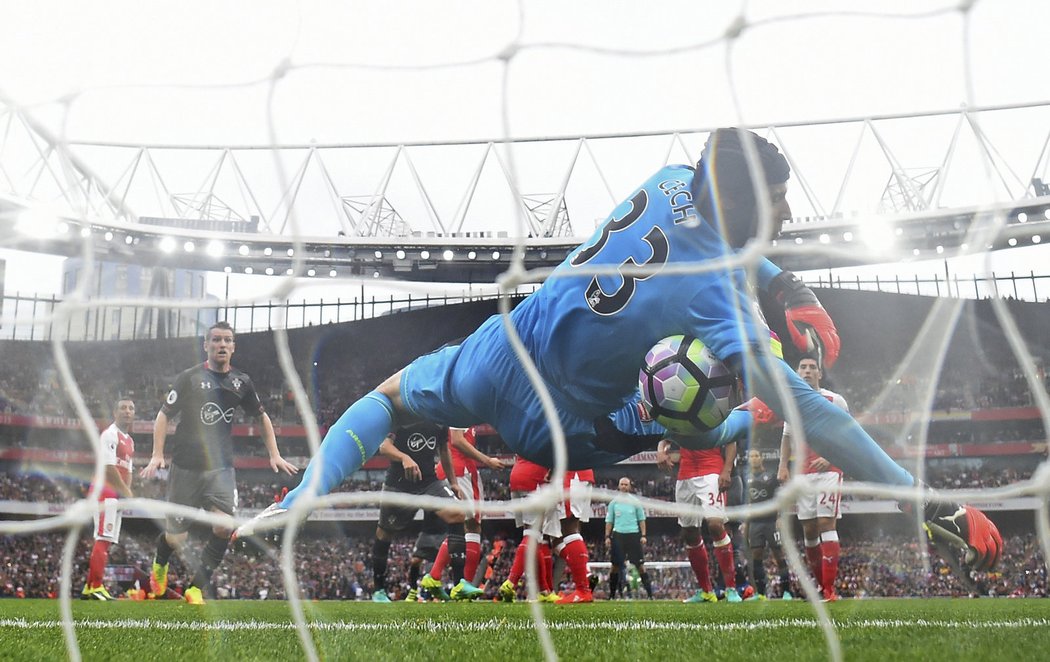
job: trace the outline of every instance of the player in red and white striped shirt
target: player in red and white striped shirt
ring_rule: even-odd
[[[132,459],[134,451],[134,442],[129,433],[135,418],[135,406],[132,400],[123,397],[115,403],[113,411],[114,422],[101,433],[99,440],[99,453],[105,469],[104,476],[105,482],[99,493],[100,508],[96,512],[94,518],[95,529],[94,534],[95,541],[90,558],[87,580],[82,593],[82,599],[113,600],[103,584],[104,571],[108,560],[110,545],[118,542],[121,526],[121,512],[118,505],[118,497],[132,498]]]
[[[838,572],[840,548],[836,527],[840,516],[840,492],[843,471],[805,445],[801,448],[803,459],[801,469],[807,480],[817,488],[816,492],[800,497],[797,502],[797,516],[803,527],[806,557],[816,582],[821,586],[824,601],[834,601],[840,599],[834,587]],[[819,385],[823,374],[816,357],[805,356],[798,362],[797,371],[800,377],[832,403],[848,413],[848,404],[842,396]],[[778,480],[785,483],[790,477],[788,462],[792,451],[791,428],[785,421],[782,438],[780,463],[778,469]]]
[[[731,481],[732,462],[725,459],[735,457],[736,441],[723,447],[700,451],[681,448],[675,498],[677,503],[693,505],[699,510],[683,515],[678,518],[690,563],[701,589],[685,603],[717,602],[710,575],[707,552],[699,527],[706,520],[715,555],[726,588],[725,593],[727,602],[742,602],[736,590],[734,555],[731,539],[725,527],[727,491]],[[657,464],[668,471],[673,467],[674,462],[668,451],[671,442],[665,440],[660,442],[657,453]]]

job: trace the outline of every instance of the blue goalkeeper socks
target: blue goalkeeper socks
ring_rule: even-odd
[[[368,458],[372,457],[391,430],[393,415],[393,406],[389,398],[374,390],[351,405],[329,429],[315,457],[311,459],[298,486],[287,494],[280,504],[282,508],[289,508],[307,488],[316,472],[320,472],[316,487],[316,495],[326,495],[341,483],[346,476],[359,469]]]
[[[912,486],[915,480],[910,473],[894,462],[849,413],[836,406],[807,384],[782,360],[764,355],[748,356],[747,376],[749,391],[757,396],[783,419],[785,408],[773,382],[773,371],[780,371],[786,380],[801,415],[806,442],[818,453],[853,477],[865,481],[895,485]],[[735,365],[739,367],[739,357],[735,357]]]

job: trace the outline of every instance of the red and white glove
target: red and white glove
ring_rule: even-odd
[[[817,355],[818,361],[822,368],[829,368],[836,362],[840,352],[841,344],[835,325],[811,289],[806,286],[790,271],[783,271],[771,280],[768,291],[784,307],[787,326],[793,344],[800,350]]]
[[[761,400],[755,397],[743,405],[751,412],[755,424],[762,425],[771,425],[780,421],[777,415]]]
[[[939,504],[934,507],[927,506],[925,524],[931,540],[944,544],[962,554],[962,567],[967,570],[988,571],[995,567],[1003,551],[1003,541],[995,524],[980,510],[971,506],[952,504]]]

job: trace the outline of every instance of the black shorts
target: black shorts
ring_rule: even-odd
[[[169,503],[207,510],[217,510],[229,515],[234,515],[237,505],[237,495],[235,473],[233,467],[211,470],[186,469],[172,463],[169,472],[166,498]],[[193,521],[184,517],[168,516],[166,524],[166,532],[174,534],[183,533],[189,530]]]
[[[753,520],[748,523],[748,544],[751,549],[762,549],[766,547],[773,548],[780,546],[780,534],[777,528],[775,519],[762,519],[758,520]]]
[[[404,506],[385,503],[381,505],[378,525],[386,531],[395,532],[403,531],[413,522],[420,509],[418,506]],[[417,495],[424,495],[445,498],[456,498],[454,493],[446,481],[434,479],[426,482],[403,482],[396,485],[383,485],[383,492]],[[427,509],[424,518],[425,524],[429,524],[429,520],[436,518],[434,510]],[[424,529],[433,529],[433,526],[425,526]]]
[[[622,566],[625,559],[637,566],[643,563],[643,552],[640,532],[630,533],[623,533],[613,532],[612,539],[613,550],[611,559],[614,564]]]

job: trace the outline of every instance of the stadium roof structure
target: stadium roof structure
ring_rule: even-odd
[[[619,180],[633,186],[662,163],[691,162],[709,128],[653,133],[381,145],[192,146],[62,142],[16,108],[0,104],[0,118],[8,125],[0,149],[0,226],[9,247],[50,254],[215,271],[324,278],[347,276],[453,283],[497,282],[516,250],[522,250],[526,270],[553,268],[592,232],[595,222],[619,201],[612,173],[618,166],[632,169]],[[771,252],[779,265],[797,270],[903,262],[1037,244],[1050,232],[1050,189],[1038,174],[1050,166],[1050,132],[1029,178],[1018,176],[975,117],[1004,112],[1044,112],[1050,101],[1007,106],[754,127],[779,145],[792,166],[793,207],[805,214],[786,223]],[[831,178],[803,163],[806,141],[789,131],[855,130],[856,144],[841,154],[844,172],[833,203],[825,205]],[[899,156],[909,145],[890,147],[895,122],[943,119],[942,132],[926,151],[943,147],[937,140],[951,134],[938,167],[906,167]],[[518,187],[552,180],[549,173],[516,176],[504,149],[510,142],[524,152],[538,145],[559,147],[539,161],[546,166],[556,153],[566,167],[554,192],[525,195]],[[595,144],[615,140],[666,142],[657,163],[616,158],[601,164]],[[983,203],[972,188],[951,181],[961,169],[971,177],[978,166],[951,164],[977,155],[986,167],[979,176],[1001,202]],[[867,156],[866,196],[876,207],[862,212],[845,212]],[[453,212],[432,191],[466,180],[466,188]],[[434,146],[470,148],[468,157],[423,155]],[[497,188],[512,203],[486,208],[477,201]],[[359,156],[379,150],[386,154],[364,175]],[[348,195],[343,188],[368,184],[374,191],[370,196]],[[583,196],[572,188],[583,178],[592,186]],[[423,165],[429,157],[433,165],[429,181]],[[823,176],[823,189],[810,183]]]
[[[284,275],[294,268],[303,277],[359,276],[433,282],[494,282],[508,267],[518,240],[507,236],[487,236],[471,233],[399,237],[295,237],[199,228],[197,223],[174,228],[144,217],[139,223],[89,222],[69,217],[59,218],[53,232],[44,237],[25,233],[26,214],[34,215],[34,208],[24,202],[0,195],[0,232],[8,236],[23,234],[18,248],[37,252],[69,256],[83,255],[85,241],[91,241],[92,253],[99,260],[182,267],[208,271]],[[872,227],[851,217],[802,218],[786,223],[772,253],[782,267],[798,270],[870,264],[981,252],[1037,244],[1050,239],[1050,195],[1017,203],[880,216],[876,236],[865,237]],[[524,265],[526,269],[554,268],[584,237],[532,237],[525,242]]]

